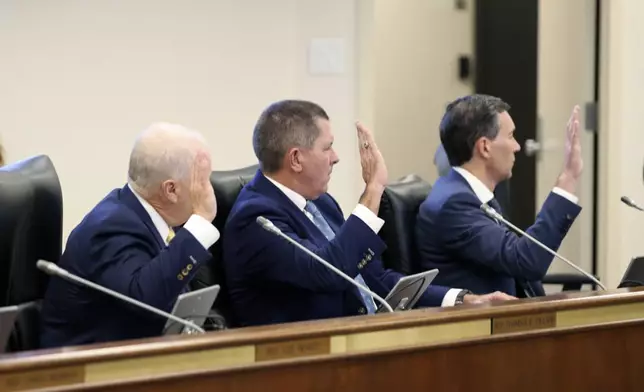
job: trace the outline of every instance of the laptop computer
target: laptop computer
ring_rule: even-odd
[[[433,269],[416,274],[403,277],[398,281],[394,287],[384,299],[391,307],[395,311],[400,311],[412,309],[433,280],[439,273],[439,269]],[[377,313],[389,312],[381,303],[377,310]]]
[[[185,320],[190,321],[202,328],[216,299],[220,290],[220,285],[214,285],[209,287],[179,295],[171,313],[175,316]],[[187,333],[185,326],[172,320],[168,320],[163,331],[165,335]]]

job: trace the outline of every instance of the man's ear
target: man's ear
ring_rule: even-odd
[[[491,141],[485,137],[481,137],[476,141],[475,146],[474,148],[477,154],[483,158],[489,158],[491,155],[491,144],[490,146]]]
[[[302,152],[299,148],[296,147],[289,149],[286,155],[285,162],[291,170],[298,173],[302,171],[303,167],[302,166],[303,156]]]
[[[177,189],[176,184],[174,180],[167,180],[162,183],[161,187],[164,197],[173,203],[177,203],[178,201]]]

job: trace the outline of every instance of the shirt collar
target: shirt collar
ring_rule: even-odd
[[[488,189],[483,183],[480,179],[467,170],[461,167],[453,167],[453,169],[463,177],[469,185],[475,194],[482,203],[487,203],[492,200],[494,196],[493,192]]]
[[[167,239],[170,231],[170,227],[168,225],[158,212],[141,196],[130,186],[128,186],[137,199],[146,211],[150,217],[154,225],[162,239],[167,244]]]
[[[265,175],[265,177],[288,197],[302,212],[306,206],[306,198],[289,188],[269,177]]]

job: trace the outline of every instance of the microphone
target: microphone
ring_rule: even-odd
[[[91,288],[113,297],[117,298],[128,303],[144,309],[163,317],[183,325],[187,327],[186,334],[191,334],[195,332],[200,333],[205,333],[204,329],[189,321],[185,320],[139,301],[92,282],[73,274],[51,262],[43,260],[38,260],[36,264],[37,268],[49,275],[59,277],[77,284]]]
[[[286,235],[268,219],[260,215],[256,220],[258,224],[262,226],[262,228],[285,239],[312,257],[317,261],[324,265],[362,291],[367,293],[375,300],[381,303],[389,312],[393,312],[393,310],[389,304],[382,298],[364,286],[358,283],[353,279],[323,259],[319,256],[302,245],[290,237]]]
[[[502,222],[517,232],[528,238],[530,240],[555,257],[563,261],[583,275],[587,277],[600,287],[601,289],[606,290],[606,287],[598,280],[593,276],[582,269],[567,259],[551,249],[536,239],[507,220],[504,217],[491,207],[484,202],[480,207],[486,214],[492,218]]]
[[[630,198],[626,196],[622,196],[620,200],[625,204],[628,206],[640,211],[644,211],[644,208],[641,207],[637,204]]]

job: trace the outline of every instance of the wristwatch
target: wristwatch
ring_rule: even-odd
[[[464,296],[469,294],[473,294],[470,290],[464,289],[459,292],[456,297],[454,305],[460,305],[464,303]]]

